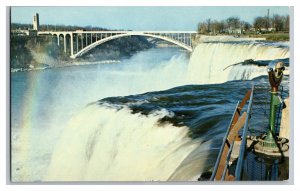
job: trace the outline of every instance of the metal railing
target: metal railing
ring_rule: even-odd
[[[242,137],[242,144],[241,142],[240,152],[236,168],[235,175],[235,180],[240,180],[245,153],[246,145],[246,139],[248,127],[248,122],[249,120],[252,107],[253,95],[254,90],[254,86],[252,84],[252,88],[249,100],[246,116]],[[242,112],[239,109],[240,102],[237,102],[237,104],[233,113],[231,120],[229,124],[221,146],[221,148],[218,155],[210,180],[213,181],[215,180],[219,165],[220,164],[225,145],[228,140],[228,136],[231,130],[231,128],[236,112]],[[225,180],[227,170],[228,170],[230,158],[233,148],[234,144],[234,140],[230,145],[228,152],[226,156],[226,162],[224,170],[223,168],[221,180]],[[246,95],[245,98],[243,99],[246,99]]]
[[[218,168],[221,158],[222,154],[223,151],[227,140],[228,134],[229,136],[230,128],[232,123],[236,112],[238,108],[240,102],[238,101],[234,111],[230,122],[227,129],[225,136],[224,136],[222,144],[221,149],[219,152],[216,163],[215,162],[214,170],[211,176],[210,180],[213,181],[215,178]]]
[[[253,97],[254,86],[252,86],[252,90],[248,106],[247,111],[247,115],[246,120],[244,126],[242,137],[242,142],[240,148],[238,160],[235,172],[235,180],[241,180],[243,164],[244,164],[245,151],[247,146],[247,137],[248,125],[249,119],[251,115],[250,113],[252,109],[252,105]]]
[[[226,173],[229,166],[229,162],[233,147],[234,147],[234,141],[231,145],[226,157],[226,165],[223,171],[221,179],[223,182],[225,179]]]

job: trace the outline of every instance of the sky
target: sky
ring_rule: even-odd
[[[232,6],[233,7],[226,6],[203,7],[198,6],[182,7],[139,7],[135,6],[129,7],[119,7],[116,6],[112,7],[11,7],[11,22],[18,23],[31,24],[34,13],[39,13],[40,20],[40,24],[56,24],[84,26],[88,26],[88,25],[101,27],[109,29],[140,30],[176,30],[195,31],[199,22],[210,18],[214,20],[222,20],[232,16],[236,16],[243,20],[252,23],[255,17],[260,16],[265,16],[269,8],[271,17],[274,14],[279,14],[284,15],[289,14],[289,7],[274,7],[270,6],[266,7]]]

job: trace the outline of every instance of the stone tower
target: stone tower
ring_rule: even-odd
[[[36,13],[33,18],[33,30],[37,30],[38,32],[39,28],[39,15],[40,14]]]

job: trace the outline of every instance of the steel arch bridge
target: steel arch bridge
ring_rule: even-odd
[[[71,58],[75,58],[79,57],[83,55],[97,46],[102,44],[111,40],[129,36],[141,36],[154,38],[163,40],[174,44],[192,53],[192,39],[196,32],[186,31],[48,31],[44,32],[40,31],[42,32],[38,32],[38,35],[52,35],[57,36],[57,42],[59,46],[62,44],[64,48],[64,52],[69,54]]]

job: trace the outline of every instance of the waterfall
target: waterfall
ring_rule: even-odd
[[[265,68],[256,66],[247,67],[243,66],[238,68],[234,67],[231,67],[225,70],[224,69],[229,66],[238,63],[242,62],[249,59],[258,60],[271,60],[289,58],[289,49],[285,47],[279,46],[274,46],[266,44],[260,43],[200,43],[195,49],[192,54],[190,59],[188,71],[188,82],[196,84],[205,84],[222,83],[231,80],[239,80],[248,79],[250,80],[258,76],[267,74]],[[249,69],[246,72],[245,69]]]

